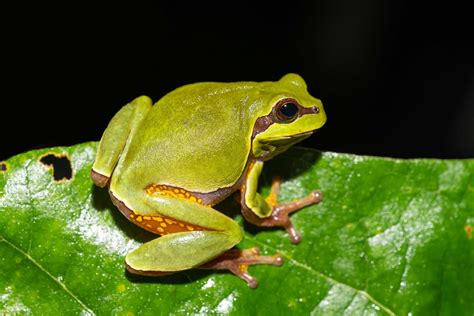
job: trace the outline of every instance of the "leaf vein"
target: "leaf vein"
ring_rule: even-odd
[[[359,293],[364,296],[370,301],[378,306],[383,310],[390,315],[395,315],[395,313],[387,307],[385,306],[374,298],[368,293],[366,291],[355,288],[352,286],[334,279],[323,273],[319,271],[315,270],[311,267],[294,259],[290,256],[284,253],[281,254],[286,257],[295,265],[310,272],[311,273],[320,277],[321,277],[331,284],[338,284],[346,286],[354,291]],[[255,239],[250,238],[246,235],[245,237],[257,243],[274,251],[278,251],[277,249],[265,243]]]
[[[42,271],[55,282],[69,295],[84,309],[87,314],[92,315],[96,315],[91,308],[90,308],[75,295],[72,291],[68,289],[64,283],[63,283],[55,277],[48,271],[38,262],[32,257],[27,253],[9,241],[4,237],[0,235],[1,240],[8,244],[12,248],[21,254]]]

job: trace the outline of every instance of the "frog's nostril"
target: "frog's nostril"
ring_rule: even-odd
[[[317,106],[311,106],[313,107],[308,107],[300,108],[300,111],[301,115],[310,114],[318,114],[320,112],[320,108]]]

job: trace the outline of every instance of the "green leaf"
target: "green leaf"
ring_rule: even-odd
[[[299,314],[330,315],[335,314],[474,315],[474,240],[472,234],[474,223],[474,160],[401,160],[318,152],[297,147],[267,163],[262,180],[263,192],[267,192],[272,175],[281,174],[285,179],[280,196],[281,202],[301,197],[320,187],[325,197],[321,204],[308,207],[293,215],[293,222],[304,238],[300,245],[293,246],[284,230],[263,230],[243,223],[241,216],[236,215],[246,230],[242,248],[259,246],[264,254],[282,253],[286,260],[282,267],[266,266],[251,267],[250,272],[259,279],[260,287],[254,291],[233,275],[211,271],[193,270],[164,277],[138,277],[125,273],[123,256],[140,244],[155,237],[128,222],[111,204],[106,190],[93,187],[89,174],[97,143],[88,143],[65,148],[61,147],[33,151],[13,157],[0,165],[0,309],[1,313],[66,314],[263,314]],[[238,207],[231,198],[221,208],[235,211]],[[68,176],[69,160],[72,173]]]

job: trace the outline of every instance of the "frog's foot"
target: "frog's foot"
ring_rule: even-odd
[[[280,226],[285,228],[289,235],[292,243],[295,244],[299,243],[301,240],[301,236],[298,232],[294,227],[289,217],[290,214],[295,212],[305,207],[310,205],[319,203],[322,199],[322,195],[320,191],[313,191],[307,196],[298,200],[292,202],[274,205],[272,213],[270,217],[264,220],[263,226],[271,227],[272,226]]]
[[[322,199],[322,193],[319,191],[314,191],[305,197],[291,202],[278,204],[277,199],[282,181],[280,177],[274,177],[272,183],[270,195],[265,200],[272,208],[272,212],[270,216],[266,218],[258,218],[255,214],[244,208],[242,213],[247,220],[253,224],[262,227],[273,227],[277,226],[285,228],[289,235],[292,243],[297,245],[301,240],[301,236],[297,231],[290,220],[289,215],[307,206],[319,203]]]
[[[248,273],[248,268],[250,265],[263,264],[269,264],[279,266],[283,265],[283,257],[277,254],[272,256],[261,256],[258,248],[251,248],[246,250],[232,249],[221,255],[215,259],[199,267],[201,269],[205,269],[228,270],[246,282],[250,288],[254,288],[258,287],[258,283],[256,279]]]

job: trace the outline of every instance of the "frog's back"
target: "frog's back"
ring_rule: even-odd
[[[210,192],[233,185],[240,177],[245,167],[250,150],[252,129],[257,117],[252,108],[252,96],[258,94],[256,84],[250,83],[201,83],[182,87],[170,93],[157,102],[133,135],[126,152],[118,167],[121,169],[119,181],[133,182],[133,185],[144,187],[153,183],[170,185],[197,192]]]

